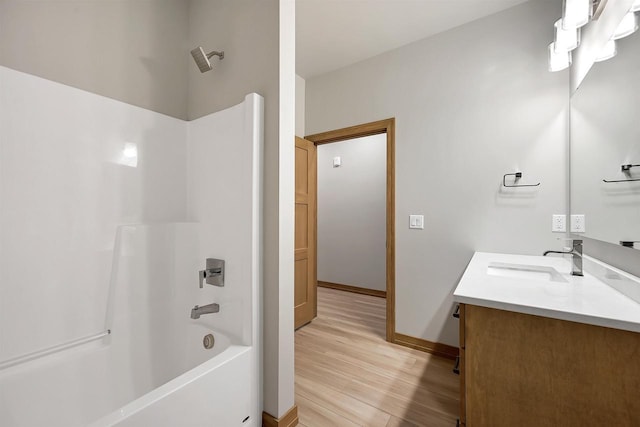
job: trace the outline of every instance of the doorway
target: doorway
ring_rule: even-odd
[[[327,144],[342,142],[375,135],[386,135],[386,151],[385,232],[385,273],[384,288],[379,290],[379,296],[386,295],[386,341],[393,342],[395,338],[395,118],[374,122],[307,136],[304,140],[296,138],[296,264],[295,281],[296,329],[309,322],[317,315],[317,255],[317,231],[318,227],[317,206],[317,147]],[[347,286],[342,289],[355,291]],[[300,175],[304,172],[305,176]]]

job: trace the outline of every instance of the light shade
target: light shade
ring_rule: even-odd
[[[556,49],[555,43],[551,43],[548,48],[549,56],[549,71],[554,72],[560,71],[568,68],[571,64],[572,60],[570,51],[565,51]]]
[[[601,62],[607,60],[616,56],[617,52],[617,48],[615,40],[609,40],[605,45],[599,53],[595,59],[595,62]]]
[[[580,28],[574,29],[564,30],[562,27],[562,18],[554,24],[555,30],[555,39],[554,46],[557,51],[569,51],[573,50],[579,46],[580,42]]]
[[[630,35],[639,29],[638,22],[638,17],[634,12],[630,12],[625,15],[620,23],[617,28],[613,36],[613,39],[616,40]]]
[[[592,0],[563,0],[562,23],[562,27],[566,30],[579,28],[585,25],[590,21],[592,14]]]
[[[633,12],[635,12],[640,11],[640,0],[636,0],[633,4],[630,10]]]

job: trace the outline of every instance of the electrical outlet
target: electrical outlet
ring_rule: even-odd
[[[552,232],[566,232],[566,215],[553,215],[552,218]]]
[[[586,230],[586,224],[585,215],[581,214],[577,215],[571,215],[571,232],[578,233],[584,233]]]

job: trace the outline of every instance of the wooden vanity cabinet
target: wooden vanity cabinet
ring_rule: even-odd
[[[626,331],[460,303],[460,360],[461,406],[460,425],[471,427],[530,426],[534,427],[569,426],[640,426],[640,334]]]

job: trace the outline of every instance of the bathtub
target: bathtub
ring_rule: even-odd
[[[197,272],[203,256],[199,254],[203,233],[202,224],[187,223],[123,226],[119,228],[115,244],[113,272],[105,317],[105,332],[85,339],[66,348],[8,366],[0,364],[0,427],[78,427],[215,426],[226,427],[259,425],[259,354],[256,348],[253,319],[253,286],[235,284],[235,280],[244,280],[245,270],[236,271],[232,264],[227,270],[225,288],[199,288]],[[191,307],[219,302],[220,312],[203,315],[198,319],[190,319]],[[213,335],[213,347],[205,348],[204,337]]]
[[[117,426],[255,426],[255,415],[247,392],[252,385],[251,373],[252,347],[234,344],[225,335],[198,321],[184,322],[170,334],[156,336],[157,342],[141,342],[139,346],[128,346],[126,333],[119,335],[116,328],[106,338],[4,370],[0,375],[0,425],[4,427],[63,427],[86,426],[96,427]],[[149,351],[148,343],[152,349],[164,349],[151,365],[146,357]],[[211,333],[215,338],[214,348],[204,349],[203,337]]]
[[[246,427],[260,425],[260,361],[256,335],[257,319],[253,317],[256,287],[241,282],[249,277],[249,273],[232,262],[225,270],[225,287],[199,287],[197,271],[206,255],[200,254],[203,232],[201,223],[171,223],[165,224],[120,226],[117,234],[112,277],[105,316],[105,331],[70,344],[65,348],[47,352],[7,365],[6,361],[0,363],[0,427],[147,427]],[[219,313],[203,314],[198,320],[190,317],[192,306],[213,303],[221,305]],[[205,336],[213,336],[213,345],[205,348]]]
[[[28,296],[27,286],[38,285],[39,304],[32,307],[27,297],[12,306],[11,322],[0,324],[0,427],[148,427],[241,427],[261,425],[262,405],[262,298],[261,289],[262,267],[261,242],[263,98],[250,93],[241,104],[188,123],[186,207],[184,222],[147,223],[127,225],[116,223],[98,224],[105,235],[82,242],[81,249],[89,255],[84,258],[66,257],[56,280],[16,283],[16,294]],[[225,259],[225,287],[199,286],[198,271],[205,268],[207,258]],[[190,319],[192,306],[219,303],[220,312]],[[203,338],[211,333],[215,342],[212,348],[204,348]],[[88,270],[79,260],[87,258],[93,263]],[[82,232],[72,237],[80,240]],[[115,237],[108,235],[114,227]]]

